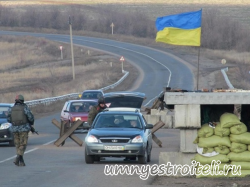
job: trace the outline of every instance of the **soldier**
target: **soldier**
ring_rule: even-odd
[[[17,95],[15,99],[15,103],[13,107],[9,109],[8,116],[7,118],[8,122],[12,123],[12,130],[14,137],[14,142],[16,149],[16,153],[17,155],[15,160],[14,163],[16,166],[25,166],[23,156],[26,149],[28,138],[28,134],[31,129],[31,125],[35,124],[34,123],[34,117],[32,113],[28,107],[24,102],[24,97],[21,95]]]
[[[98,100],[98,105],[96,106],[92,106],[89,112],[88,117],[88,124],[91,126],[95,118],[98,113],[103,111],[106,107],[104,98],[102,97],[101,96]]]

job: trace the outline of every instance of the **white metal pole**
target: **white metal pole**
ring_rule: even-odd
[[[70,34],[71,48],[72,63],[72,68],[73,80],[75,80],[75,76],[74,63],[74,58],[73,47],[72,32],[72,28],[70,16],[69,17],[69,22],[70,30]]]
[[[125,61],[122,61],[122,74],[124,72],[123,67],[123,62]]]

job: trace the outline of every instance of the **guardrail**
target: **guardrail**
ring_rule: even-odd
[[[226,68],[221,69],[221,71],[223,75],[228,87],[230,88],[228,89],[235,89],[228,78],[227,74],[225,73],[228,71],[228,67]]]
[[[48,98],[41,99],[28,101],[24,102],[29,106],[34,106],[43,104],[44,105],[49,105],[54,102],[61,100],[68,99],[76,99],[80,93],[70,93],[72,94],[68,94],[60,96]],[[113,88],[119,85],[129,74],[130,73],[126,71],[122,71],[125,73],[121,79],[120,79],[115,83],[111,85],[101,88],[99,89],[104,91],[112,88]]]

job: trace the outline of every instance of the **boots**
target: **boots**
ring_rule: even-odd
[[[23,156],[20,156],[20,161],[19,166],[25,166],[24,159],[23,161]]]
[[[19,166],[20,159],[20,155],[17,155],[15,161],[13,163],[17,166]]]

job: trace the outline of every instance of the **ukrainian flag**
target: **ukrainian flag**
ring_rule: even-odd
[[[175,45],[196,46],[200,46],[201,30],[201,26],[202,10],[198,10],[200,11],[189,12],[173,15],[166,16],[164,17],[160,17],[156,19],[156,27],[158,31],[156,37],[156,42],[162,42]]]

